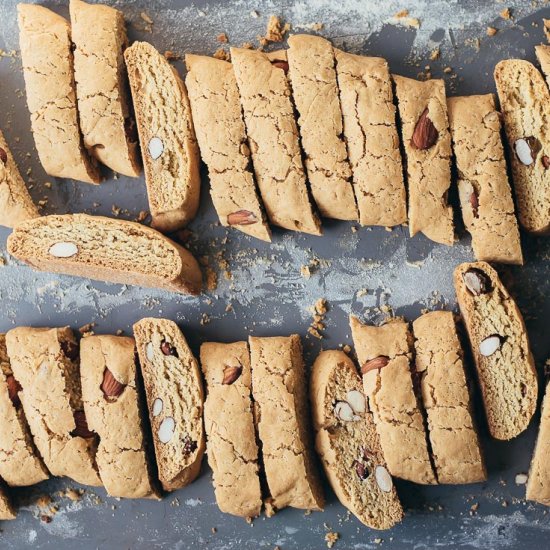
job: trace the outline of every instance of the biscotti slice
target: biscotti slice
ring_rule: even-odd
[[[294,104],[299,115],[298,120],[302,145],[305,155],[305,163],[313,197],[322,216],[345,220],[358,220],[357,207],[351,180],[352,176],[346,145],[343,135],[343,124],[335,65],[334,50],[330,42],[321,37],[309,35],[294,35],[289,37],[288,66]]]
[[[42,166],[49,175],[83,181],[89,183],[100,183],[101,178],[96,161],[89,156],[84,147],[79,126],[77,104],[73,71],[73,58],[70,26],[66,19],[41,6],[28,4],[17,4],[21,55],[26,88],[27,102],[31,117],[31,124],[36,147]]]
[[[429,452],[427,435],[420,404],[414,390],[411,368],[412,354],[412,337],[407,322],[395,320],[380,326],[363,325],[358,319],[352,316],[350,322],[353,339],[363,378],[364,391],[368,398],[369,407],[372,413],[384,455],[390,472],[393,476],[422,484],[433,484],[437,483]]]
[[[402,129],[402,138],[406,159],[409,204],[408,217],[411,237],[420,232],[430,239],[441,244],[452,245],[454,241],[453,211],[447,200],[448,191],[451,185],[451,140],[449,129],[444,80],[433,79],[423,82],[394,75],[399,112]]]
[[[39,270],[91,278],[97,280],[156,288],[166,289],[174,292],[195,294],[201,291],[202,277],[199,265],[191,253],[151,228],[134,222],[82,214],[46,216],[20,223],[8,239],[8,250],[11,255]]]
[[[255,432],[251,394],[251,378],[250,357],[247,342],[239,342],[227,344],[208,342],[201,345],[200,353],[201,366],[207,386],[207,396],[204,408],[204,418],[207,437],[207,451],[208,461],[213,473],[213,480],[216,500],[221,511],[243,517],[256,517],[261,513],[262,499],[259,472],[259,455]]]
[[[288,337],[249,337],[251,355],[252,375],[252,390],[255,403],[255,419],[261,444],[263,463],[270,496],[266,502],[268,507],[279,509],[289,506],[302,509],[321,510],[324,505],[324,495],[318,474],[311,443],[306,376],[299,335],[292,335]]]
[[[79,0],[70,0],[70,11],[74,48],[74,68],[79,115],[84,144],[90,154],[118,173],[133,177],[139,176],[141,169],[141,163],[138,150],[138,140],[132,113],[129,106],[129,93],[123,52],[128,45],[124,17],[120,11],[105,5],[89,4]],[[90,32],[90,22],[93,22],[93,32]]]
[[[171,66],[167,59],[147,42],[135,42],[124,54],[127,67],[145,170],[145,175],[150,209],[154,227],[164,232],[174,231],[188,224],[195,216],[199,205],[200,191],[200,160],[186,88],[175,69]]]
[[[459,306],[468,334],[474,358],[490,433],[495,439],[506,440],[514,438],[526,429],[536,409],[538,386],[535,367],[523,318],[515,302],[501,282],[496,271],[485,262],[459,264],[454,273],[454,282]]]
[[[550,46],[544,45],[540,45],[535,47],[536,55],[540,65],[541,69],[544,74],[550,87]]]
[[[241,109],[238,89],[232,65],[225,61],[210,57],[187,54],[185,58],[188,71],[186,81],[197,138],[203,160],[208,167],[212,200],[222,225],[234,227],[247,234],[269,242],[272,238],[261,207],[252,172],[250,154]]]
[[[205,437],[202,416],[203,412],[204,394],[199,366],[178,326],[170,320],[150,318],[144,318],[133,326],[145,389],[160,482],[165,490],[170,491],[186,486],[198,476],[205,449]]]
[[[101,485],[95,460],[97,445],[97,435],[88,428],[82,400],[78,359],[79,357],[78,345],[70,328],[41,328],[19,327],[6,332],[6,344],[14,376],[22,388],[18,394],[36,446],[46,465],[52,475],[69,477],[79,483],[96,486]]]
[[[550,233],[550,91],[541,74],[532,64],[523,60],[511,59],[499,62],[496,66],[494,75],[504,121],[504,125],[508,141],[514,186],[520,224],[529,232],[540,234]]]
[[[320,223],[310,203],[299,143],[299,137],[286,74],[287,63],[283,60],[279,61],[260,51],[245,49],[231,48],[232,63],[238,86],[256,179],[269,221],[273,224],[291,230],[300,231],[316,235],[321,235]]]
[[[415,365],[428,422],[429,435],[433,459],[439,483],[450,484],[463,484],[480,482],[486,480],[487,474],[474,420],[470,396],[463,363],[463,354],[452,313],[445,311],[436,311],[425,314],[413,322],[415,342]]]
[[[4,485],[0,481],[0,520],[11,520],[16,518],[16,512],[13,507],[11,501]]]
[[[39,213],[29,193],[3,135],[0,130],[0,225],[12,228],[22,221],[38,217]]]
[[[447,100],[450,126],[458,174],[458,189],[463,218],[466,227],[472,236],[472,247],[477,260],[517,264],[523,264],[523,259],[518,226],[509,182],[501,137],[501,124],[499,114],[496,110],[493,94],[452,97]]]
[[[0,334],[0,417],[2,421],[2,427],[0,431],[0,476],[9,486],[24,486],[33,485],[47,479],[49,475],[34,445],[24,414],[19,396],[20,387],[19,383],[13,375],[7,352],[4,334]]]
[[[324,351],[319,354],[312,368],[310,383],[310,396],[314,426],[316,434],[316,449],[331,485],[341,503],[347,508],[364,524],[375,529],[390,529],[403,518],[403,511],[384,458],[372,416],[368,408],[360,377],[353,362],[343,351]]]
[[[337,73],[343,119],[343,131],[346,141],[353,178],[353,184],[359,212],[359,220],[362,225],[393,226],[407,222],[406,196],[401,155],[399,147],[399,139],[396,127],[396,109],[393,102],[392,84],[387,62],[381,58],[360,56],[347,53],[340,50],[335,50]]]
[[[81,366],[82,397],[89,429],[98,434],[99,438],[96,460],[102,481],[108,494],[114,497],[131,498],[158,498],[159,494],[148,463],[146,439],[141,413],[139,387],[136,362],[135,343],[134,338],[105,335],[93,335],[82,339],[80,352]]]

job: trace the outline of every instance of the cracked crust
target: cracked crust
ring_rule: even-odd
[[[102,180],[96,161],[86,154],[79,126],[77,104],[73,71],[73,55],[71,49],[71,31],[69,23],[62,17],[39,5],[17,4],[21,54],[27,97],[27,102],[31,117],[31,124],[37,151],[42,165],[49,175],[97,184]]]
[[[495,110],[495,103],[493,94],[448,98],[448,106],[450,126],[458,174],[458,186],[460,202],[465,226],[472,236],[472,246],[477,260],[517,264],[523,264],[519,231],[509,182],[501,137],[501,125],[499,113]]]
[[[0,520],[11,520],[16,518],[16,512],[12,505],[11,500],[7,492],[5,485],[0,481]]]
[[[464,484],[485,481],[487,477],[484,461],[474,420],[471,402],[463,362],[463,354],[457,334],[453,313],[444,311],[436,311],[425,314],[413,322],[416,355],[415,359],[416,371],[420,377],[420,385],[424,406],[427,413],[429,435],[433,459],[439,483],[450,484]]]
[[[437,79],[421,82],[393,74],[402,130],[402,139],[406,159],[409,201],[409,224],[411,237],[420,232],[433,241],[447,245],[454,245],[453,211],[447,200],[448,191],[451,185],[451,140],[448,121],[444,81]],[[418,121],[426,109],[433,124],[438,132],[438,138],[435,144],[428,149],[420,150],[413,145],[411,140]]]
[[[141,171],[141,163],[138,150],[137,136],[132,139],[130,129],[134,122],[129,107],[129,93],[123,53],[128,44],[123,14],[116,9],[103,5],[93,5],[77,0],[70,0],[70,11],[72,30],[72,38],[75,45],[74,56],[74,68],[80,123],[84,144],[89,153],[114,171],[132,177],[138,177]],[[93,32],[90,32],[90,24],[93,20]]]
[[[391,475],[420,484],[433,484],[437,483],[430,457],[428,445],[428,439],[421,406],[414,390],[411,367],[412,355],[412,337],[407,322],[396,320],[379,327],[365,325],[352,315],[350,323],[354,343],[360,366],[381,355],[389,358],[388,364],[382,368],[368,371],[363,377],[364,391],[367,396],[381,444]]]
[[[207,386],[207,397],[204,408],[204,418],[207,437],[207,451],[208,461],[213,473],[213,481],[217,503],[222,512],[244,517],[256,517],[261,513],[262,499],[259,474],[259,454],[255,431],[251,395],[251,378],[250,357],[247,342],[239,342],[228,344],[208,342],[201,345],[200,354],[201,366]],[[226,367],[242,367],[241,375],[231,384],[223,383]]]
[[[550,85],[550,46],[544,45],[540,45],[535,47],[536,55],[540,65],[542,71],[546,77],[549,87]]]
[[[187,54],[185,58],[188,71],[186,81],[198,142],[203,160],[208,167],[212,199],[222,225],[229,226],[228,215],[243,210],[253,213],[256,223],[231,226],[254,237],[270,242],[271,236],[259,199],[251,169],[250,151],[248,146],[236,80],[231,63],[210,57]]]

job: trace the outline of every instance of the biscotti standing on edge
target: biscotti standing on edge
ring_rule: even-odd
[[[522,316],[515,302],[501,282],[496,271],[484,262],[459,264],[454,273],[454,282],[459,306],[468,334],[475,363],[485,409],[490,434],[496,439],[507,440],[514,438],[527,428],[536,409],[538,390],[537,376],[526,330]]]
[[[413,329],[415,340],[415,358],[416,372],[420,380],[420,388],[427,416],[432,455],[439,483],[450,484],[463,484],[480,482],[486,480],[487,476],[483,455],[474,421],[471,400],[463,363],[463,354],[452,313],[445,311],[435,311],[423,315],[413,322]]]
[[[95,458],[97,447],[97,435],[88,429],[82,399],[78,359],[79,355],[78,347],[71,328],[41,328],[19,327],[7,332],[6,337],[7,348],[14,376],[21,386],[19,397],[36,446],[46,465],[52,475],[69,477],[79,483],[96,486],[101,485]]]
[[[199,265],[190,252],[149,227],[133,222],[83,214],[46,216],[20,223],[8,239],[8,250],[11,255],[39,270],[91,278],[96,280],[164,289],[174,292],[195,294],[200,292],[202,285],[202,276]]]
[[[199,474],[205,449],[205,437],[202,417],[203,413],[204,394],[199,366],[178,326],[170,320],[150,318],[145,318],[134,324],[134,331],[144,384],[160,482],[166,491],[171,491],[185,486],[192,482]]]
[[[523,263],[519,231],[509,182],[501,137],[501,124],[499,114],[496,110],[493,94],[448,98],[448,106],[450,126],[458,174],[458,189],[463,218],[466,227],[472,236],[472,247],[477,260],[517,264]]]
[[[0,432],[0,476],[9,486],[27,486],[36,484],[48,478],[49,474],[42,461],[33,442],[23,410],[19,396],[20,387],[19,383],[13,375],[7,352],[4,334],[0,334],[0,417],[2,421],[2,428]]]
[[[246,342],[238,342],[227,344],[208,342],[201,345],[200,354],[200,361],[207,387],[207,396],[204,408],[204,418],[207,437],[207,451],[208,461],[213,473],[213,480],[216,500],[221,511],[243,517],[256,517],[261,513],[262,499],[259,472],[259,454],[255,431],[251,393],[251,374],[249,349]]]
[[[540,72],[529,61],[511,59],[499,62],[496,66],[494,75],[504,121],[504,126],[508,140],[514,187],[520,224],[529,232],[540,234],[550,233],[550,91]]]
[[[281,60],[259,51],[246,49],[231,48],[232,63],[237,82],[256,179],[268,218],[272,224],[291,230],[300,231],[316,235],[321,235],[320,222],[313,210],[309,199],[304,167],[302,161],[297,124],[294,117],[294,111],[290,96],[290,89],[286,74],[287,64],[284,58],[284,52],[280,52]]]
[[[129,102],[129,92],[123,53],[128,44],[123,13],[107,5],[89,4],[79,0],[70,0],[70,11],[74,48],[74,70],[80,122],[84,144],[89,153],[116,172],[132,177],[138,177],[141,171],[141,162],[138,149],[138,138]],[[93,33],[90,27],[93,21]]]
[[[90,157],[84,147],[79,125],[76,94],[73,70],[73,58],[70,26],[67,20],[53,12],[39,5],[18,4],[18,16],[20,45],[28,108],[31,116],[31,125],[37,151],[42,165],[47,174],[57,177],[69,178],[95,184],[100,183],[101,177],[96,161]]]
[[[82,339],[80,348],[82,394],[88,427],[100,436],[96,459],[101,478],[107,492],[110,496],[126,498],[160,498],[147,456],[147,442],[144,423],[142,419],[134,339],[129,337],[121,337],[106,335],[93,335]]]
[[[430,239],[441,244],[454,245],[453,209],[448,203],[448,192],[451,185],[451,139],[449,129],[444,81],[435,79],[422,82],[400,76],[394,75],[399,114],[402,128],[402,137],[406,160],[409,203],[408,217],[411,237],[420,232]]]
[[[325,38],[309,35],[293,35],[288,38],[289,49],[287,53],[290,79],[294,103],[299,114],[298,121],[302,145],[305,155],[305,163],[313,197],[322,216],[345,220],[358,220],[357,207],[352,184],[352,175],[345,141],[343,137],[343,122],[335,66],[334,48]]]
[[[185,86],[178,74],[165,57],[158,52],[153,46],[145,42],[135,42],[124,53],[127,68],[145,171],[145,176],[153,227],[165,232],[174,231],[188,224],[195,216],[199,205],[200,191],[200,156],[194,130],[190,106]]]
[[[13,228],[19,223],[28,219],[36,218],[40,215],[30,195],[3,135],[0,130],[0,225],[7,227]]]
[[[403,511],[384,458],[372,416],[368,408],[360,377],[352,360],[343,351],[324,351],[319,354],[312,368],[310,383],[310,399],[312,407],[313,422],[316,434],[316,449],[331,485],[341,503],[347,508],[364,524],[375,529],[390,529],[403,518]]]
[[[437,482],[430,456],[426,429],[420,403],[414,388],[411,368],[413,343],[408,323],[397,320],[391,321],[381,326],[364,325],[356,318],[351,316],[350,323],[354,343],[363,378],[363,385],[380,439],[381,446],[391,475],[421,484],[433,484]]]
[[[544,45],[539,45],[535,47],[536,55],[542,71],[546,77],[547,82],[550,87],[550,46]]]

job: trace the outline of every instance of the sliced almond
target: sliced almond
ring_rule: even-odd
[[[55,257],[60,258],[70,258],[78,253],[78,248],[76,244],[71,242],[60,242],[56,243],[49,248],[49,254]]]
[[[488,357],[494,354],[500,347],[502,343],[502,338],[498,335],[491,335],[480,342],[479,347],[479,351],[483,356]]]
[[[126,386],[117,380],[111,371],[107,368],[104,368],[103,380],[100,387],[103,393],[105,398],[112,401],[119,397],[123,392]]]
[[[375,468],[375,477],[377,484],[381,490],[381,491],[386,492],[391,492],[393,486],[393,482],[392,478],[387,469],[383,466],[380,465]]]
[[[361,368],[361,374],[365,374],[371,370],[380,369],[386,366],[389,362],[389,357],[381,355],[365,362]]]
[[[429,112],[428,108],[425,108],[418,120],[415,127],[411,140],[412,145],[417,149],[422,150],[426,150],[432,147],[437,142],[439,135],[438,131],[429,117]]]
[[[539,151],[540,151],[541,147],[539,140],[532,136],[523,138],[517,139],[514,144],[514,149],[517,157],[521,163],[527,166],[531,165],[535,160]]]
[[[149,361],[152,362],[154,358],[154,348],[152,342],[148,342],[146,346],[146,356]]]
[[[227,216],[227,223],[230,225],[249,225],[257,223],[258,220],[256,216],[253,212],[246,210],[240,210],[235,212],[231,213]]]
[[[345,401],[340,401],[335,404],[334,411],[336,417],[343,421],[355,421],[356,418],[353,411],[352,407]]]
[[[463,280],[465,285],[469,292],[475,296],[488,293],[491,289],[491,283],[489,277],[482,271],[476,268],[472,268],[463,273]]]
[[[153,403],[152,409],[152,413],[153,417],[156,417],[160,415],[163,409],[163,403],[162,399],[158,398],[156,398]]]
[[[162,154],[164,150],[164,145],[161,139],[157,137],[154,137],[150,139],[148,146],[148,150],[150,155],[153,160],[157,160]]]
[[[171,417],[166,417],[161,423],[158,430],[158,437],[160,441],[165,444],[170,441],[174,433],[175,425],[175,420]]]
[[[242,372],[243,368],[242,366],[226,366],[224,369],[224,374],[222,382],[223,385],[230,385],[234,383],[240,376]]]
[[[354,413],[359,414],[363,414],[366,410],[366,401],[365,397],[363,393],[357,390],[351,390],[347,392],[346,399],[348,403],[351,407]]]

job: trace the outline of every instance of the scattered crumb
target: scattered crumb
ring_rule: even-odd
[[[394,18],[399,19],[406,17],[409,15],[409,10],[407,9],[402,9],[394,15]]]
[[[309,266],[305,265],[302,265],[300,268],[300,272],[302,277],[306,279],[309,279],[311,276],[311,272]]]
[[[0,266],[5,266],[6,264],[6,259],[2,256],[0,256]]]
[[[207,290],[214,290],[217,288],[218,282],[217,275],[215,271],[212,267],[208,266],[206,266],[206,286]]]
[[[150,16],[145,12],[141,12],[140,15],[141,19],[144,21],[149,25],[153,25],[154,22]]]
[[[349,344],[345,344],[342,348],[342,351],[347,354],[350,354],[352,350],[351,346]]]
[[[211,530],[212,534],[216,534],[217,533],[217,529],[216,527],[212,527]]]
[[[44,187],[48,188],[46,189],[51,189],[52,187],[52,183],[48,181],[44,183]]]
[[[496,35],[498,31],[499,30],[495,28],[490,26],[486,28],[486,34],[491,37]]]
[[[182,56],[176,53],[171,50],[166,50],[164,53],[164,57],[169,61],[173,61],[181,59]]]
[[[320,298],[311,309],[313,315],[313,319],[308,329],[308,333],[316,338],[320,339],[324,338],[320,331],[325,330],[324,318],[327,311],[328,311],[327,302],[325,298]]]
[[[120,214],[122,209],[116,205],[114,204],[113,204],[111,209],[114,216],[118,217]]]
[[[124,330],[120,329],[118,329],[115,334],[118,336],[122,336],[120,335],[124,334]]]
[[[430,60],[433,61],[434,61],[440,58],[440,49],[441,48],[437,47],[430,53]]]
[[[376,544],[381,544],[383,541],[383,539],[379,538],[375,538],[373,542]]]
[[[327,543],[327,548],[332,548],[338,540],[340,535],[336,532],[327,532],[325,536],[325,540]]]
[[[264,502],[264,506],[265,516],[269,518],[274,516],[276,514],[276,510],[270,498],[269,498]]]
[[[510,8],[505,8],[499,13],[500,17],[506,20],[510,20],[512,16]]]
[[[259,14],[258,11],[254,10],[253,9],[250,13],[250,16],[254,18],[259,18]]]
[[[36,505],[40,508],[47,508],[51,503],[52,505],[52,499],[50,495],[48,495],[44,494],[44,495],[39,496],[37,500],[36,501]]]
[[[525,474],[517,474],[515,477],[515,481],[516,485],[524,485],[526,484],[528,480],[528,476]]]
[[[220,33],[217,37],[217,41],[221,43],[228,43],[228,38],[226,33],[224,32],[222,33]]]
[[[180,502],[178,498],[174,498],[170,503],[170,506],[173,507],[178,507],[180,506]]]
[[[91,322],[84,325],[78,329],[81,335],[84,337],[90,336],[94,334],[94,333],[93,329],[95,325],[95,322]]]
[[[472,504],[470,508],[470,515],[473,515],[478,511],[479,507],[479,503],[475,502],[477,503]]]
[[[247,49],[254,49],[254,45],[250,42],[244,42],[241,46],[242,48]]]
[[[222,48],[218,48],[214,54],[213,57],[217,59],[226,61],[230,61],[230,53]]]
[[[288,23],[282,24],[279,16],[271,15],[267,25],[266,32],[265,36],[258,36],[258,40],[262,46],[266,46],[270,43],[275,42],[282,42],[285,36],[290,29],[290,24]]]

